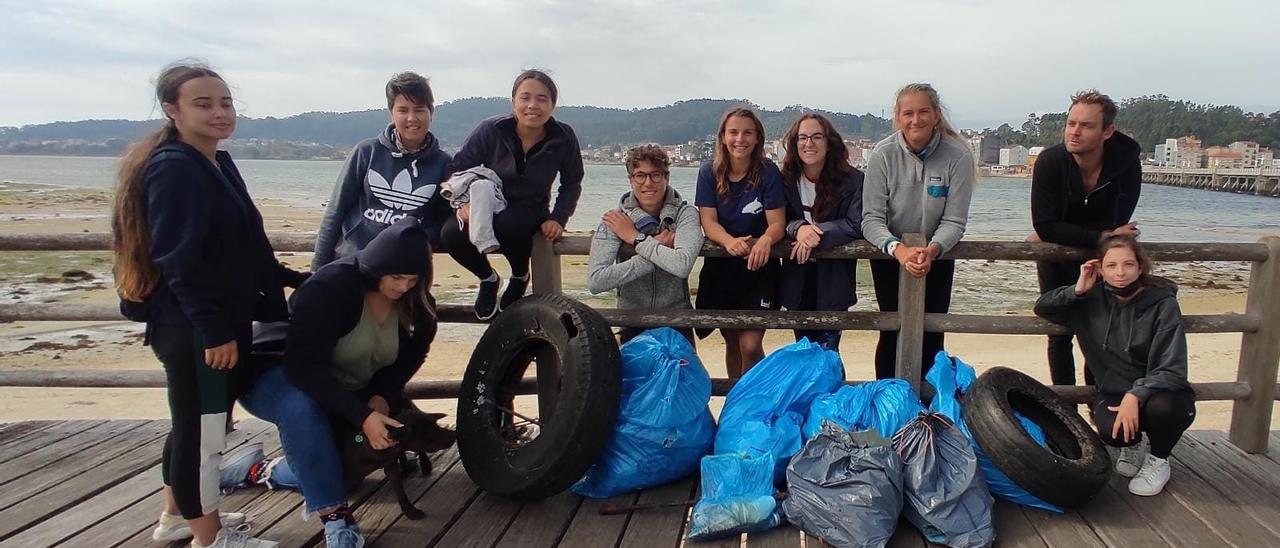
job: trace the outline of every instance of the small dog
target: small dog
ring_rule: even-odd
[[[390,437],[398,442],[395,446],[382,450],[373,450],[360,428],[344,423],[338,424],[336,434],[344,470],[344,481],[347,486],[357,485],[369,474],[378,469],[383,469],[395,492],[403,514],[413,520],[422,519],[426,514],[412,505],[407,496],[403,481],[407,463],[404,454],[405,450],[417,453],[419,467],[424,477],[431,474],[429,453],[446,449],[455,443],[456,435],[453,430],[439,426],[437,422],[447,415],[436,413],[426,413],[411,405],[392,417],[405,426],[390,430]]]

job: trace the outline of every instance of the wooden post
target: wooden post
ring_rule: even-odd
[[[897,341],[896,376],[909,382],[914,390],[919,394],[922,367],[921,358],[924,329],[924,320],[925,278],[916,278],[910,275],[905,268],[900,268],[899,281],[898,311],[901,323]],[[921,233],[904,234],[903,244],[914,247],[924,247],[927,242]]]
[[[561,267],[560,257],[555,253],[553,242],[547,241],[539,234],[534,234],[531,258],[532,286],[532,293],[537,294],[562,293]]]
[[[1266,236],[1259,241],[1269,247],[1269,259],[1253,263],[1250,277],[1246,308],[1246,314],[1260,317],[1261,325],[1257,331],[1243,333],[1239,360],[1237,380],[1250,383],[1251,397],[1234,403],[1229,434],[1230,442],[1250,453],[1266,453],[1273,409],[1277,370],[1280,365],[1280,236]]]

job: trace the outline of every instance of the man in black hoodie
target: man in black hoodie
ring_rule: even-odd
[[[1064,142],[1046,149],[1039,155],[1033,171],[1031,198],[1032,219],[1035,232],[1028,240],[1093,248],[1103,239],[1113,234],[1137,237],[1140,231],[1130,220],[1139,198],[1141,184],[1140,145],[1129,136],[1116,131],[1114,124],[1118,109],[1108,96],[1095,90],[1084,90],[1073,96],[1064,132]],[[1060,385],[1075,385],[1075,366],[1072,347],[1072,335],[1049,336],[1048,358],[1053,384]],[[1061,262],[1037,261],[1037,271],[1041,293],[1075,282],[1079,274],[1081,262]],[[1086,363],[1085,384],[1094,384]]]

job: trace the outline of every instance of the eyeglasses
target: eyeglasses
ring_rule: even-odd
[[[813,134],[797,134],[797,144],[803,143],[807,141],[811,142],[814,144],[819,144],[823,143],[825,139],[825,135],[821,133],[817,133]]]
[[[646,182],[661,183],[667,180],[668,175],[663,172],[656,171],[654,172],[635,172],[630,175],[630,180],[636,184],[645,184]]]

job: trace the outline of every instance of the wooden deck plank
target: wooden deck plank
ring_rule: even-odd
[[[367,502],[356,508],[354,514],[363,534],[371,542],[379,537],[383,532],[396,526],[400,521],[411,521],[404,517],[388,481]],[[423,477],[416,471],[405,478],[405,491],[411,501],[419,499],[454,466],[458,464],[458,455],[455,447],[428,456],[432,465],[431,476]],[[426,513],[434,511],[428,501],[418,508]]]
[[[639,493],[635,492],[620,495],[607,499],[584,499],[569,524],[560,542],[560,547],[577,548],[614,547],[620,542],[631,514],[599,515],[600,509],[607,505],[631,505],[636,503]]]
[[[1198,515],[1176,498],[1167,493],[1153,497],[1136,497],[1128,492],[1127,487],[1129,479],[1114,473],[1105,488],[1121,499],[1125,501],[1140,519],[1146,523],[1154,525],[1153,530],[1170,546],[1191,548],[1205,546],[1224,546],[1228,543]]]
[[[118,545],[131,537],[138,536],[137,542],[151,543],[150,533],[163,506],[161,467],[157,464],[149,468],[39,524],[10,539],[19,545],[30,546],[44,546],[66,540],[59,546],[82,547],[97,547]],[[262,427],[254,429],[239,429],[228,436],[228,447],[235,447],[251,441],[258,441],[263,431]],[[123,546],[139,545],[135,543]]]
[[[5,444],[29,434],[49,427],[58,421],[48,420],[39,420],[37,421],[29,421],[0,424],[0,444]]]
[[[1074,511],[1068,511],[1062,515],[1054,514],[1030,508],[1021,508],[1029,523],[1033,525],[1044,543],[1050,548],[1073,548],[1092,547],[1105,548],[1105,544],[1085,521],[1080,514]]]
[[[305,522],[301,517],[300,509],[304,502],[300,494],[288,492],[294,496],[285,504],[289,509],[282,518],[260,528],[254,527],[255,534],[261,538],[278,541],[281,548],[301,548],[318,545],[323,546],[323,527],[318,517]],[[354,510],[369,499],[386,481],[382,471],[375,471],[358,487],[348,495],[349,503]]]
[[[141,426],[114,436],[96,445],[87,447],[62,459],[51,465],[42,467],[25,473],[19,472],[21,478],[5,485],[0,491],[0,509],[20,503],[32,496],[51,488],[80,474],[95,470],[99,466],[105,464],[141,445],[165,435],[168,431],[168,421],[150,421]]]
[[[1127,548],[1151,546],[1166,546],[1167,542],[1153,529],[1153,525],[1148,523],[1139,516],[1133,508],[1130,501],[1118,494],[1114,490],[1103,488],[1091,502],[1077,511],[1092,528],[1094,533],[1105,543],[1112,548]],[[1131,501],[1138,504],[1142,501]]]
[[[1009,547],[1046,548],[1048,547],[1024,512],[1024,508],[1016,504],[996,498],[993,510],[993,519],[997,532],[995,546]]]
[[[19,457],[0,464],[0,485],[4,485],[58,463],[65,458],[95,451],[98,445],[143,426],[148,421],[136,420],[127,421],[109,421],[68,437],[46,445]]]
[[[524,501],[510,499],[482,491],[439,541],[438,545],[443,547],[476,548],[493,546],[504,534],[516,516],[525,505]]]
[[[541,548],[551,548],[556,546],[567,531],[584,498],[569,491],[560,494],[539,502],[526,504],[521,510],[497,544],[498,548],[518,548],[522,547]]]
[[[1280,545],[1280,538],[1259,524],[1251,517],[1235,508],[1235,504],[1225,497],[1222,493],[1199,477],[1175,459],[1170,459],[1172,477],[1161,496],[1171,495],[1198,516],[1215,532],[1229,543],[1237,546]]]
[[[785,523],[779,527],[760,533],[754,533],[746,535],[746,545],[750,548],[796,548],[800,546],[803,533],[797,528],[789,523]]]
[[[1276,496],[1280,498],[1280,463],[1264,456],[1247,453],[1237,447],[1229,441],[1225,432],[1217,431],[1198,431],[1186,433],[1192,437],[1193,443],[1198,442],[1227,462],[1235,465],[1237,469],[1242,470]],[[1280,445],[1275,449],[1280,452]]]
[[[688,507],[649,510],[633,512],[619,545],[623,548],[639,547],[648,548],[679,545],[685,534],[685,525]],[[636,504],[676,502],[689,500],[699,485],[696,478],[690,478],[662,486],[642,491]]]
[[[380,547],[413,547],[432,546],[449,530],[451,526],[479,495],[478,487],[471,481],[460,462],[456,462],[446,470],[441,470],[441,476],[419,497],[414,499],[414,504],[425,512],[426,516],[420,520],[398,519],[394,526],[382,531],[376,539],[368,539]]]
[[[79,420],[61,422],[30,435],[26,435],[0,446],[0,463],[4,463],[10,460],[21,457],[48,445],[96,426],[106,423],[106,420]]]
[[[1280,498],[1276,494],[1276,482],[1262,483],[1266,478],[1255,477],[1243,457],[1225,460],[1193,436],[1185,436],[1174,450],[1172,458],[1213,486],[1229,500],[1234,501],[1239,509],[1248,514],[1273,534],[1280,536]]]

